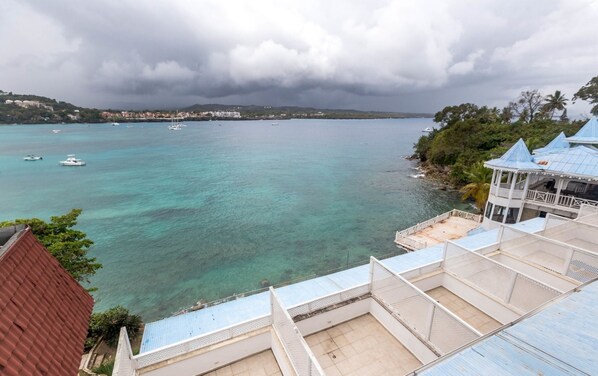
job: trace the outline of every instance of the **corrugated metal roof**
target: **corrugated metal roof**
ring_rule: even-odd
[[[598,282],[594,282],[556,302],[528,318],[457,353],[418,373],[420,375],[518,375],[598,375],[598,359],[596,355],[598,347],[598,325],[595,325],[595,319],[598,315]]]
[[[485,163],[488,167],[507,169],[539,170],[539,166],[534,163],[532,157],[523,140],[519,139],[504,155],[497,159],[490,160]]]
[[[598,150],[592,147],[586,146],[577,146],[562,151],[553,153],[538,155],[534,158],[537,164],[546,172],[553,172],[558,174],[573,175],[579,175],[598,179]]]
[[[598,120],[596,117],[592,117],[575,135],[566,139],[569,143],[588,144],[598,144]]]
[[[249,296],[196,311],[172,317],[146,324],[143,335],[140,352],[142,353],[188,339],[238,323],[270,313],[270,305],[268,292]],[[320,297],[355,286],[367,283],[369,276],[369,266],[368,264],[282,287],[276,289],[280,299],[285,306],[289,307],[313,300]],[[382,260],[382,262],[392,270],[399,273],[442,260],[443,244],[438,244],[428,248]],[[498,228],[456,240],[457,243],[471,251],[493,243],[497,241]],[[517,225],[529,224],[521,229],[530,232],[537,232],[543,229],[544,218],[536,218]]]
[[[561,151],[570,147],[570,143],[566,141],[566,135],[562,131],[558,136],[554,138],[551,142],[544,147],[536,149],[532,152],[535,154],[542,154],[554,152]]]

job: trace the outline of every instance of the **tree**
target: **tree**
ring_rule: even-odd
[[[17,224],[26,224],[30,226],[33,233],[44,247],[53,255],[62,266],[66,270],[79,282],[89,282],[89,277],[93,275],[102,265],[96,262],[96,258],[87,257],[87,253],[89,248],[93,243],[84,232],[72,229],[77,223],[77,219],[83,210],[80,209],[73,209],[68,213],[61,216],[52,216],[50,222],[46,222],[37,218],[27,219],[17,219],[13,221],[0,223],[0,227],[10,226]]]
[[[114,348],[117,344],[121,327],[126,327],[128,335],[133,339],[139,331],[142,321],[140,316],[130,314],[128,310],[121,306],[116,306],[106,311],[92,314],[89,325],[87,346],[93,345],[102,337],[104,341]]]
[[[473,198],[478,209],[482,211],[484,208],[489,195],[491,176],[492,178],[492,170],[484,167],[482,162],[476,162],[467,173],[470,182],[459,190],[463,193],[462,200],[465,200],[469,198]]]
[[[555,111],[566,111],[566,104],[567,100],[564,95],[562,95],[560,90],[556,90],[554,94],[549,94],[545,99],[545,103],[543,107],[545,111],[549,112],[550,114],[549,118],[553,120]]]
[[[479,107],[477,105],[470,103],[467,103],[455,106],[447,106],[435,114],[434,121],[441,124],[446,128],[451,126],[458,122],[470,119],[474,119],[483,124],[495,122],[500,120],[500,114],[498,108],[489,108],[485,106]]]
[[[527,123],[531,123],[535,119],[537,114],[541,111],[544,100],[543,95],[537,90],[522,91],[518,99],[517,100],[509,104],[514,114],[522,121]]]
[[[592,105],[591,113],[598,116],[598,76],[591,79],[588,83],[581,88],[574,94],[573,99],[574,103],[577,99],[581,99],[588,102]]]

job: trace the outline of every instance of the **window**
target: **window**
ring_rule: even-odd
[[[510,224],[515,223],[517,220],[518,215],[519,211],[519,208],[508,208],[507,214],[506,218],[505,223]]]
[[[496,205],[494,209],[494,212],[491,219],[494,221],[502,223],[505,213],[506,208],[502,206]]]
[[[485,216],[486,218],[490,218],[491,212],[492,212],[493,204],[489,202],[488,201],[485,212]]]

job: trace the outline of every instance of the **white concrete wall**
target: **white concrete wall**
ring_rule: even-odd
[[[560,277],[557,275],[537,268],[517,259],[516,259],[500,253],[490,256],[490,258],[515,270],[533,278],[550,286],[555,289],[559,290],[561,292],[565,292],[575,288],[578,284]]]
[[[160,368],[146,371],[141,369],[139,374],[153,376],[192,376],[199,375],[235,362],[242,359],[261,352],[271,348],[272,340],[272,336],[269,329],[263,329],[256,335],[247,335],[237,338],[237,340],[222,344],[210,346],[195,353],[193,352],[177,358],[171,359],[163,363],[159,363]],[[150,370],[153,366],[147,368]]]
[[[370,304],[371,298],[367,298],[341,307],[309,318],[298,322],[296,322],[296,326],[304,337],[305,337],[318,332],[368,313],[370,308]]]
[[[406,328],[375,300],[371,298],[370,312],[374,318],[376,318],[381,325],[400,342],[420,361],[425,364],[439,358],[436,354],[410,331]]]
[[[425,292],[427,291],[441,286],[443,281],[443,277],[444,273],[439,273],[429,276],[431,277],[423,277],[415,280],[409,281],[414,285],[421,290]]]
[[[271,349],[278,364],[280,369],[283,376],[296,376],[296,373],[288,356],[279,338],[274,329],[271,329]]]
[[[522,315],[503,304],[497,300],[475,289],[449,274],[444,273],[442,286],[467,302],[496,320],[502,324],[510,323]]]

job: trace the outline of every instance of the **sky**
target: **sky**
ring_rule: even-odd
[[[560,89],[568,99],[593,77],[598,75],[598,1],[584,0],[371,0],[365,1],[343,0],[152,0],[1,0],[0,5],[0,90],[48,96],[82,106],[100,108],[182,108],[197,103],[289,105],[370,110],[434,113],[446,106],[469,102],[476,104],[503,107],[523,90],[538,89],[545,95]],[[569,115],[588,115],[590,106],[582,101],[569,105]]]

